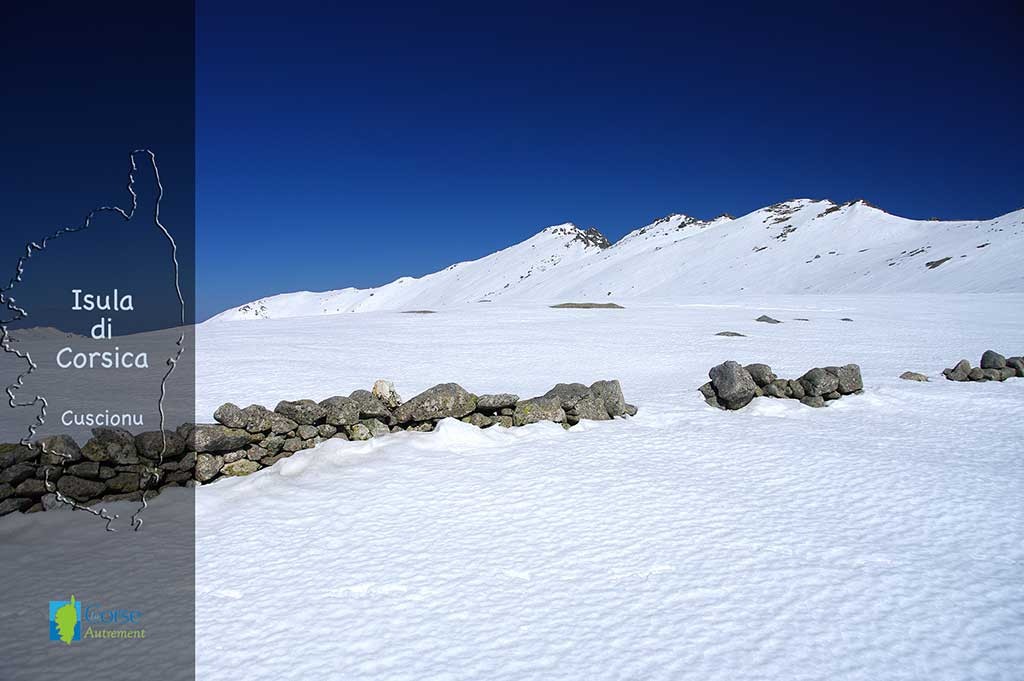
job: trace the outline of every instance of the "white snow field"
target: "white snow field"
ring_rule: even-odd
[[[612,246],[597,230],[583,230],[570,223],[550,227],[524,241],[476,260],[457,264],[419,278],[403,277],[377,288],[288,293],[257,300],[216,315],[217,320],[284,318],[379,310],[428,309],[473,306],[481,302],[556,303],[570,301],[676,300],[680,296],[737,294],[747,292],[770,294],[1024,292],[1024,275],[1019,256],[1024,246],[1024,209],[985,221],[913,220],[895,216],[859,200],[839,205],[827,200],[795,199],[763,208],[736,219],[725,215],[707,222],[676,213],[629,233]]]
[[[1008,355],[1024,353],[1024,295],[985,295],[708,297],[615,310],[554,310],[541,305],[472,306],[427,316],[389,312],[205,324],[198,327],[198,417],[206,421],[221,402],[275,404],[279,399],[326,398],[390,378],[406,399],[435,383],[455,381],[472,391],[538,395],[557,382],[617,378],[640,413],[635,418],[585,423],[568,431],[552,424],[482,430],[450,419],[432,433],[401,433],[364,442],[330,441],[250,476],[203,486],[196,491],[197,678],[440,680],[602,679],[692,680],[817,679],[1020,680],[1024,671],[1024,378],[998,383],[953,383],[941,378],[940,369],[993,348]],[[780,376],[797,377],[810,367],[855,362],[862,367],[866,391],[815,410],[792,400],[758,399],[742,412],[721,412],[705,405],[696,390],[712,365],[728,359],[768,362]],[[930,384],[898,380],[904,369],[930,374]],[[776,326],[752,321],[762,313],[784,321]],[[743,339],[714,336],[722,329],[742,332]],[[149,509],[159,523],[163,496]]]

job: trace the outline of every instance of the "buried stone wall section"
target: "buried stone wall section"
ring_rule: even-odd
[[[976,382],[997,381],[1004,381],[1010,378],[1024,377],[1024,358],[1017,356],[1006,357],[992,350],[988,350],[983,353],[978,367],[972,367],[968,359],[962,359],[954,366],[943,370],[943,374],[949,381],[962,382],[972,381]]]
[[[726,410],[738,410],[748,405],[754,398],[763,396],[786,399],[795,399],[808,406],[824,407],[828,401],[864,391],[860,367],[855,364],[811,369],[799,378],[793,380],[778,378],[769,365],[756,363],[743,366],[734,361],[727,361],[712,368],[709,372],[710,381],[700,387],[699,391],[709,405]]]
[[[437,385],[403,403],[389,381],[378,381],[371,390],[357,390],[346,396],[335,396],[317,402],[309,399],[279,402],[273,410],[257,404],[242,408],[228,402],[217,409],[212,424],[184,424],[175,430],[145,432],[135,435],[120,428],[98,427],[83,446],[67,435],[52,436],[32,445],[0,444],[0,515],[96,505],[105,502],[150,498],[164,488],[205,484],[224,477],[248,475],[328,439],[365,440],[402,431],[428,432],[443,418],[456,418],[478,427],[513,427],[549,420],[568,428],[583,420],[604,420],[635,415],[636,408],[626,403],[617,379],[586,384],[559,384],[541,396],[522,400],[515,394],[472,394],[454,382]]]

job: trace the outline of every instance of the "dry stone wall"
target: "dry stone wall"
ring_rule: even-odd
[[[146,432],[135,435],[121,428],[99,427],[92,430],[92,437],[82,447],[68,435],[56,435],[31,444],[0,444],[0,514],[95,506],[104,502],[149,498],[163,488],[206,484],[225,477],[248,475],[328,439],[365,440],[403,431],[428,432],[443,418],[456,418],[480,428],[519,426],[549,420],[568,428],[583,420],[604,420],[635,415],[637,408],[626,403],[618,380],[602,380],[588,386],[580,383],[559,384],[543,395],[523,400],[513,394],[473,394],[454,383],[439,384],[403,402],[389,381],[378,381],[371,390],[357,390],[346,396],[335,396],[319,401],[305,399],[279,402],[273,410],[257,404],[242,408],[229,402],[216,409],[213,424],[185,424],[174,430]]]

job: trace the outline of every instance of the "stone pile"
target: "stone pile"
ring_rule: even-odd
[[[710,381],[700,387],[699,391],[709,405],[725,410],[737,410],[747,406],[756,396],[796,399],[810,407],[824,407],[826,402],[851,394],[862,392],[863,386],[860,368],[855,364],[836,367],[813,368],[797,379],[779,379],[768,365],[756,363],[743,366],[734,361],[727,361],[712,368],[709,372]]]
[[[983,353],[979,367],[972,367],[968,359],[962,359],[953,367],[943,370],[943,374],[948,380],[960,382],[971,381],[1003,381],[1009,378],[1018,377],[1024,377],[1024,358],[1017,356],[1007,358],[992,350],[988,350]]]
[[[481,428],[519,426],[549,420],[568,428],[583,420],[606,420],[636,414],[636,407],[627,404],[617,379],[590,384],[558,384],[544,395],[522,400],[515,394],[472,394],[454,382],[435,386],[403,402],[390,382],[378,381],[370,391],[362,390],[317,401],[306,399],[279,402],[273,410],[257,404],[241,408],[229,402],[216,409],[213,424],[186,424],[173,431],[132,434],[124,429],[104,427],[92,429],[93,436],[82,448],[67,435],[54,436],[29,445],[0,445],[0,516],[16,511],[34,511],[95,505],[104,502],[141,499],[144,492],[149,496],[168,486],[196,486],[224,477],[247,475],[331,438],[365,440],[401,431],[432,431],[441,419],[456,418]]]

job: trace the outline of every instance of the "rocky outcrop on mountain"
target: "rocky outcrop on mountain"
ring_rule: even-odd
[[[734,361],[727,361],[712,368],[709,372],[710,381],[700,387],[699,391],[709,405],[726,410],[738,410],[748,405],[754,398],[763,396],[784,399],[796,399],[807,406],[822,407],[828,402],[847,395],[863,392],[863,383],[859,366],[855,364],[811,369],[796,380],[779,379],[768,365],[759,363],[743,366]]]
[[[1004,381],[1010,378],[1024,377],[1024,358],[1017,356],[1006,357],[993,350],[986,350],[981,358],[979,367],[972,367],[968,359],[962,359],[954,366],[943,370],[943,374],[949,381],[962,382],[973,381],[977,382],[996,381]]]
[[[481,428],[521,426],[548,420],[568,428],[584,420],[605,420],[637,414],[637,408],[626,403],[618,380],[601,380],[588,385],[577,383],[560,383],[544,395],[524,400],[511,393],[475,395],[454,383],[438,384],[403,402],[389,381],[376,381],[372,391],[362,390],[316,402],[308,399],[279,401],[273,412],[258,404],[243,408],[225,402],[214,413],[215,424],[184,424],[177,429],[134,434],[119,428],[94,428],[90,439],[81,447],[67,435],[51,436],[31,445],[0,445],[0,515],[18,511],[37,511],[96,506],[105,502],[149,498],[165,488],[206,484],[222,478],[248,475],[332,438],[361,441],[403,431],[430,432],[444,418],[455,418]]]

